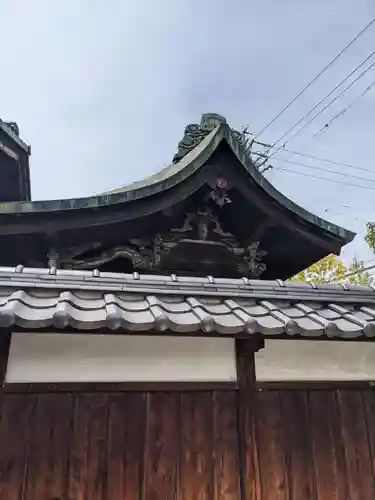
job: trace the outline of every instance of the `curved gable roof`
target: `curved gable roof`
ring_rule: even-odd
[[[276,189],[258,170],[246,149],[244,142],[240,133],[230,128],[222,116],[215,114],[204,114],[200,125],[188,125],[185,130],[185,135],[174,158],[174,162],[159,172],[143,180],[134,182],[126,186],[91,197],[46,201],[24,202],[14,202],[0,204],[0,214],[24,213],[53,211],[76,210],[86,208],[95,208],[133,201],[157,194],[182,182],[200,169],[214,153],[220,144],[224,141],[228,144],[233,153],[255,183],[266,192],[268,196],[280,205],[303,220],[336,237],[340,238],[344,244],[349,243],[355,237],[354,233],[321,218],[306,210],[289,199]]]

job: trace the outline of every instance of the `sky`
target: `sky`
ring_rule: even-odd
[[[34,200],[82,197],[124,185],[154,173],[170,163],[186,124],[199,122],[202,113],[215,112],[224,115],[232,127],[239,129],[246,124],[253,133],[259,132],[375,15],[375,0],[282,0],[179,0],[66,0],[59,2],[47,0],[0,2],[0,31],[2,42],[0,93],[0,119],[18,122],[22,139],[32,146],[31,167],[32,196]],[[319,137],[312,139],[315,133],[367,87],[375,78],[375,67],[301,134],[288,142],[287,148],[353,165],[356,169],[321,162],[295,155],[291,161],[307,163],[315,168],[272,160],[274,168],[265,175],[286,196],[314,213],[359,234],[343,253],[346,260],[356,257],[367,261],[373,257],[363,241],[365,222],[374,218],[375,170],[373,148],[375,105],[375,87]],[[374,50],[375,24],[285,113],[257,139],[272,144]],[[277,169],[283,168],[319,177],[314,178]],[[327,179],[365,186],[360,188],[325,180]]]

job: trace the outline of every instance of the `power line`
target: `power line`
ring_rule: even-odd
[[[358,180],[362,180],[375,183],[375,179],[366,178],[343,172],[334,171],[321,167],[319,167],[300,162],[296,162],[291,160],[278,157],[273,157],[279,161],[299,166],[301,166],[315,170],[326,172],[331,174],[340,175],[346,177],[350,177]],[[258,153],[253,153],[256,154],[260,154]],[[260,155],[263,156],[263,154]]]
[[[373,258],[361,261],[362,260],[358,261],[358,258],[357,260],[355,256],[354,259],[355,260],[361,264],[361,265],[365,265],[371,263],[375,261],[375,258]]]
[[[331,92],[330,92],[323,98],[308,112],[291,127],[275,142],[272,145],[273,148],[302,122],[309,116],[329,97],[346,81],[355,73],[370,59],[374,56],[375,52],[374,50],[370,55],[366,57],[363,61],[342,80],[337,84]]]
[[[362,189],[368,190],[375,191],[375,187],[368,186],[364,186],[356,184],[338,180],[334,179],[331,179],[311,174],[304,172],[292,170],[285,168],[279,167],[275,167],[275,170],[283,171],[307,177],[334,183],[345,185],[352,187],[356,187]]]
[[[320,110],[307,122],[301,127],[290,137],[285,141],[283,145],[279,146],[269,157],[270,158],[280,150],[288,143],[302,132],[319,116],[335,102],[341,97],[361,78],[371,69],[375,66],[375,61],[359,75],[348,85],[336,96],[332,99]],[[280,140],[280,139],[271,145],[274,147]],[[260,167],[268,160],[263,161],[265,162],[259,164]],[[285,137],[285,133],[283,137]]]
[[[354,276],[357,274],[366,272],[371,270],[375,268],[375,265],[373,265],[366,267],[362,267],[363,263],[364,262],[360,262],[359,264],[359,268],[353,271],[344,274],[344,278],[346,278]],[[328,283],[332,282],[332,280],[325,280],[324,281],[323,283]],[[367,262],[370,262],[375,259],[372,259]],[[337,281],[337,280],[333,280],[334,281],[338,282]],[[341,281],[343,280],[338,280]]]
[[[261,134],[282,115],[285,111],[291,107],[298,98],[319,79],[321,75],[327,71],[357,40],[375,23],[375,17],[344,47],[314,78],[283,108],[270,122],[267,123],[255,137],[256,138]]]
[[[357,180],[361,180],[370,182],[375,183],[375,179],[371,179],[364,177],[357,176],[345,173],[346,172],[340,172],[334,171],[320,167],[315,166],[302,163],[295,162],[291,160],[285,159],[278,159],[281,161],[301,166],[315,170],[330,173],[330,174],[341,175],[341,176],[353,178]]]
[[[375,264],[367,267],[361,267],[352,272],[345,274],[345,277],[350,277],[362,272],[365,272],[370,270],[375,269]]]
[[[333,160],[322,157],[312,155],[305,153],[299,152],[286,148],[282,148],[282,152],[286,152],[293,153],[293,155],[297,155],[308,158],[327,163],[336,165],[350,168],[367,172],[374,174],[375,170],[372,170],[364,167],[360,167],[352,164],[349,164]],[[265,147],[270,147],[270,145],[258,141],[254,141],[254,143]],[[254,152],[252,153],[258,155],[259,153]]]
[[[340,111],[326,124],[315,134],[314,133],[313,139],[317,137],[322,135],[330,127],[333,122],[342,116],[351,108],[375,86],[375,79],[363,92],[352,101],[344,108]]]

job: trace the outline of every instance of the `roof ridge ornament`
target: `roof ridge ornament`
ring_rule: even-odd
[[[12,121],[7,122],[5,121],[0,120],[5,125],[13,132],[18,136],[20,135],[19,127],[17,123]]]
[[[198,146],[205,137],[216,128],[223,124],[227,125],[227,120],[222,115],[214,113],[207,113],[202,115],[200,124],[190,124],[185,127],[184,135],[183,139],[179,142],[177,152],[172,159],[173,163],[177,163],[185,156],[197,146]],[[234,137],[240,144],[244,146],[246,141],[243,133],[233,129],[231,129]]]

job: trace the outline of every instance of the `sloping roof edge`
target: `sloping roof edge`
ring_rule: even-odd
[[[228,143],[237,158],[252,178],[265,192],[282,206],[308,222],[343,240],[344,244],[348,243],[353,240],[356,234],[315,215],[293,202],[276,189],[259,171],[255,166],[250,156],[238,139],[238,134],[230,128],[223,117],[213,114],[204,115],[208,120],[212,117],[217,120],[216,124],[202,140],[177,162],[170,165],[161,171],[145,179],[116,190],[90,197],[71,199],[25,202],[13,202],[0,204],[0,214],[22,213],[71,210],[89,208],[97,208],[136,200],[157,194],[178,184],[196,172],[210,157],[224,139]]]
[[[8,135],[17,145],[23,149],[29,154],[30,154],[31,150],[30,146],[23,141],[19,136],[19,132],[18,125],[14,122],[5,122],[0,119],[0,129]]]

